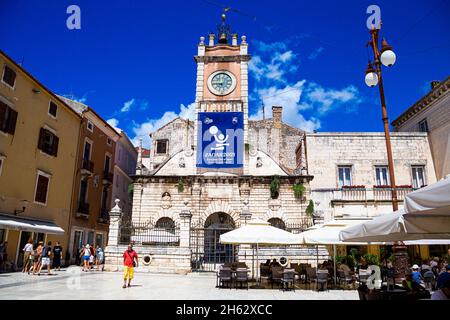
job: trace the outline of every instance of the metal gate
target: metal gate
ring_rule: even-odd
[[[216,223],[210,223],[207,219],[206,223],[202,221],[197,221],[191,225],[190,236],[191,260],[191,267],[193,272],[206,271],[215,271],[220,264],[237,262],[237,246],[235,245],[221,244],[219,241],[220,235],[236,228],[236,224],[223,221]]]

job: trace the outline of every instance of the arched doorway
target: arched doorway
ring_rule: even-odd
[[[234,246],[220,243],[220,235],[229,231],[235,229],[235,224],[231,216],[222,212],[216,213],[209,216],[205,222],[204,229],[205,227],[204,240],[204,262],[207,263],[220,264],[228,262],[234,262],[235,259],[234,254]]]
[[[229,262],[235,262],[237,257],[236,246],[232,245],[220,244],[220,235],[236,228],[237,226],[233,219],[229,214],[222,212],[216,212],[208,216],[207,220],[202,220],[195,222],[191,225],[191,235],[190,239],[191,257],[191,263],[192,271],[215,271],[219,265]]]
[[[268,221],[272,226],[280,229],[285,230],[286,228],[286,226],[283,220],[279,218],[270,218]]]

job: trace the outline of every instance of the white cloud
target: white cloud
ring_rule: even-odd
[[[323,47],[318,47],[320,48],[316,48],[313,52],[312,51],[308,57],[309,60],[315,60],[318,56],[324,49]]]
[[[149,134],[155,131],[174,119],[180,117],[187,119],[193,120],[195,113],[195,103],[192,103],[187,106],[182,104],[178,113],[173,111],[166,111],[160,118],[152,119],[148,119],[142,123],[135,123],[132,130],[135,135],[131,140],[137,146],[139,143],[139,139],[143,139],[143,146],[148,149],[151,145],[151,140]]]
[[[325,114],[333,109],[345,105],[348,112],[354,111],[357,106],[362,102],[362,100],[359,95],[359,90],[355,86],[351,85],[339,90],[337,89],[329,89],[325,88],[315,83],[311,83],[308,89],[307,96],[308,102],[312,104],[317,110],[321,114]]]
[[[253,57],[254,61],[250,61],[249,68],[251,74],[256,80],[256,88],[251,96],[254,101],[260,100],[265,107],[265,116],[269,119],[272,115],[272,106],[278,105],[283,107],[283,121],[291,125],[306,131],[318,130],[321,126],[320,117],[337,108],[345,108],[345,112],[353,112],[362,101],[358,89],[354,86],[350,85],[342,89],[325,88],[316,83],[300,79],[297,74],[299,70],[298,55],[287,47],[288,40],[283,42],[267,43],[256,41],[257,54]],[[255,114],[250,115],[250,119],[262,119],[263,109],[259,108]],[[325,48],[319,47],[308,58],[314,60]],[[314,116],[306,118],[304,112],[313,112]],[[297,76],[297,80],[291,81],[293,75]]]
[[[258,94],[264,104],[265,118],[272,118],[272,106],[283,106],[283,121],[293,126],[306,131],[311,131],[319,129],[321,126],[320,120],[313,117],[307,119],[299,112],[309,107],[308,105],[305,105],[300,102],[306,80],[302,80],[292,85],[287,85],[283,88],[279,88],[275,86],[258,90]],[[257,120],[262,119],[263,111],[260,107],[256,114],[250,115],[250,120]]]
[[[119,120],[115,118],[111,118],[106,121],[110,126],[111,126],[118,132],[120,133],[122,131],[119,127],[118,129]]]
[[[130,100],[125,102],[123,106],[120,110],[120,112],[124,113],[129,111],[132,105],[134,104],[135,100],[134,98]]]
[[[282,42],[278,42],[266,43],[262,41],[255,40],[251,43],[255,46],[256,50],[263,52],[267,52],[275,50],[286,50],[287,46],[286,43]]]

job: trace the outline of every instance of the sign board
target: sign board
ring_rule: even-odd
[[[243,112],[198,112],[198,130],[197,153],[197,167],[206,168],[239,168],[243,167],[244,155],[244,133]]]

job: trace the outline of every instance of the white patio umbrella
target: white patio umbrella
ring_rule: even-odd
[[[383,215],[368,222],[345,229],[340,232],[340,239],[344,241],[395,241],[437,239],[450,239],[450,178],[447,178],[431,185],[420,189],[406,195],[404,203],[404,209],[393,213]]]
[[[331,220],[316,228],[308,230],[296,235],[298,237],[301,244],[328,245],[333,245],[333,251],[334,273],[335,285],[336,283],[336,245],[347,245],[351,244],[360,245],[366,245],[366,242],[360,242],[346,243],[342,242],[339,238],[339,233],[346,228],[360,223],[365,220]]]
[[[257,273],[257,280],[258,278],[259,262],[258,255],[259,245],[288,245],[299,244],[299,240],[296,235],[278,228],[272,226],[267,222],[260,219],[253,219],[245,225],[239,228],[220,235],[219,243],[228,244],[247,244],[256,245]]]
[[[420,240],[431,239],[435,240],[442,239],[450,239],[450,206],[440,208],[408,213],[402,210],[392,213],[385,214],[366,222],[346,228],[340,232],[339,239],[346,243],[351,242],[390,242],[410,240]]]
[[[417,190],[406,195],[404,203],[404,207],[406,212],[414,212],[435,209],[450,206],[450,178],[447,178],[426,187]]]

